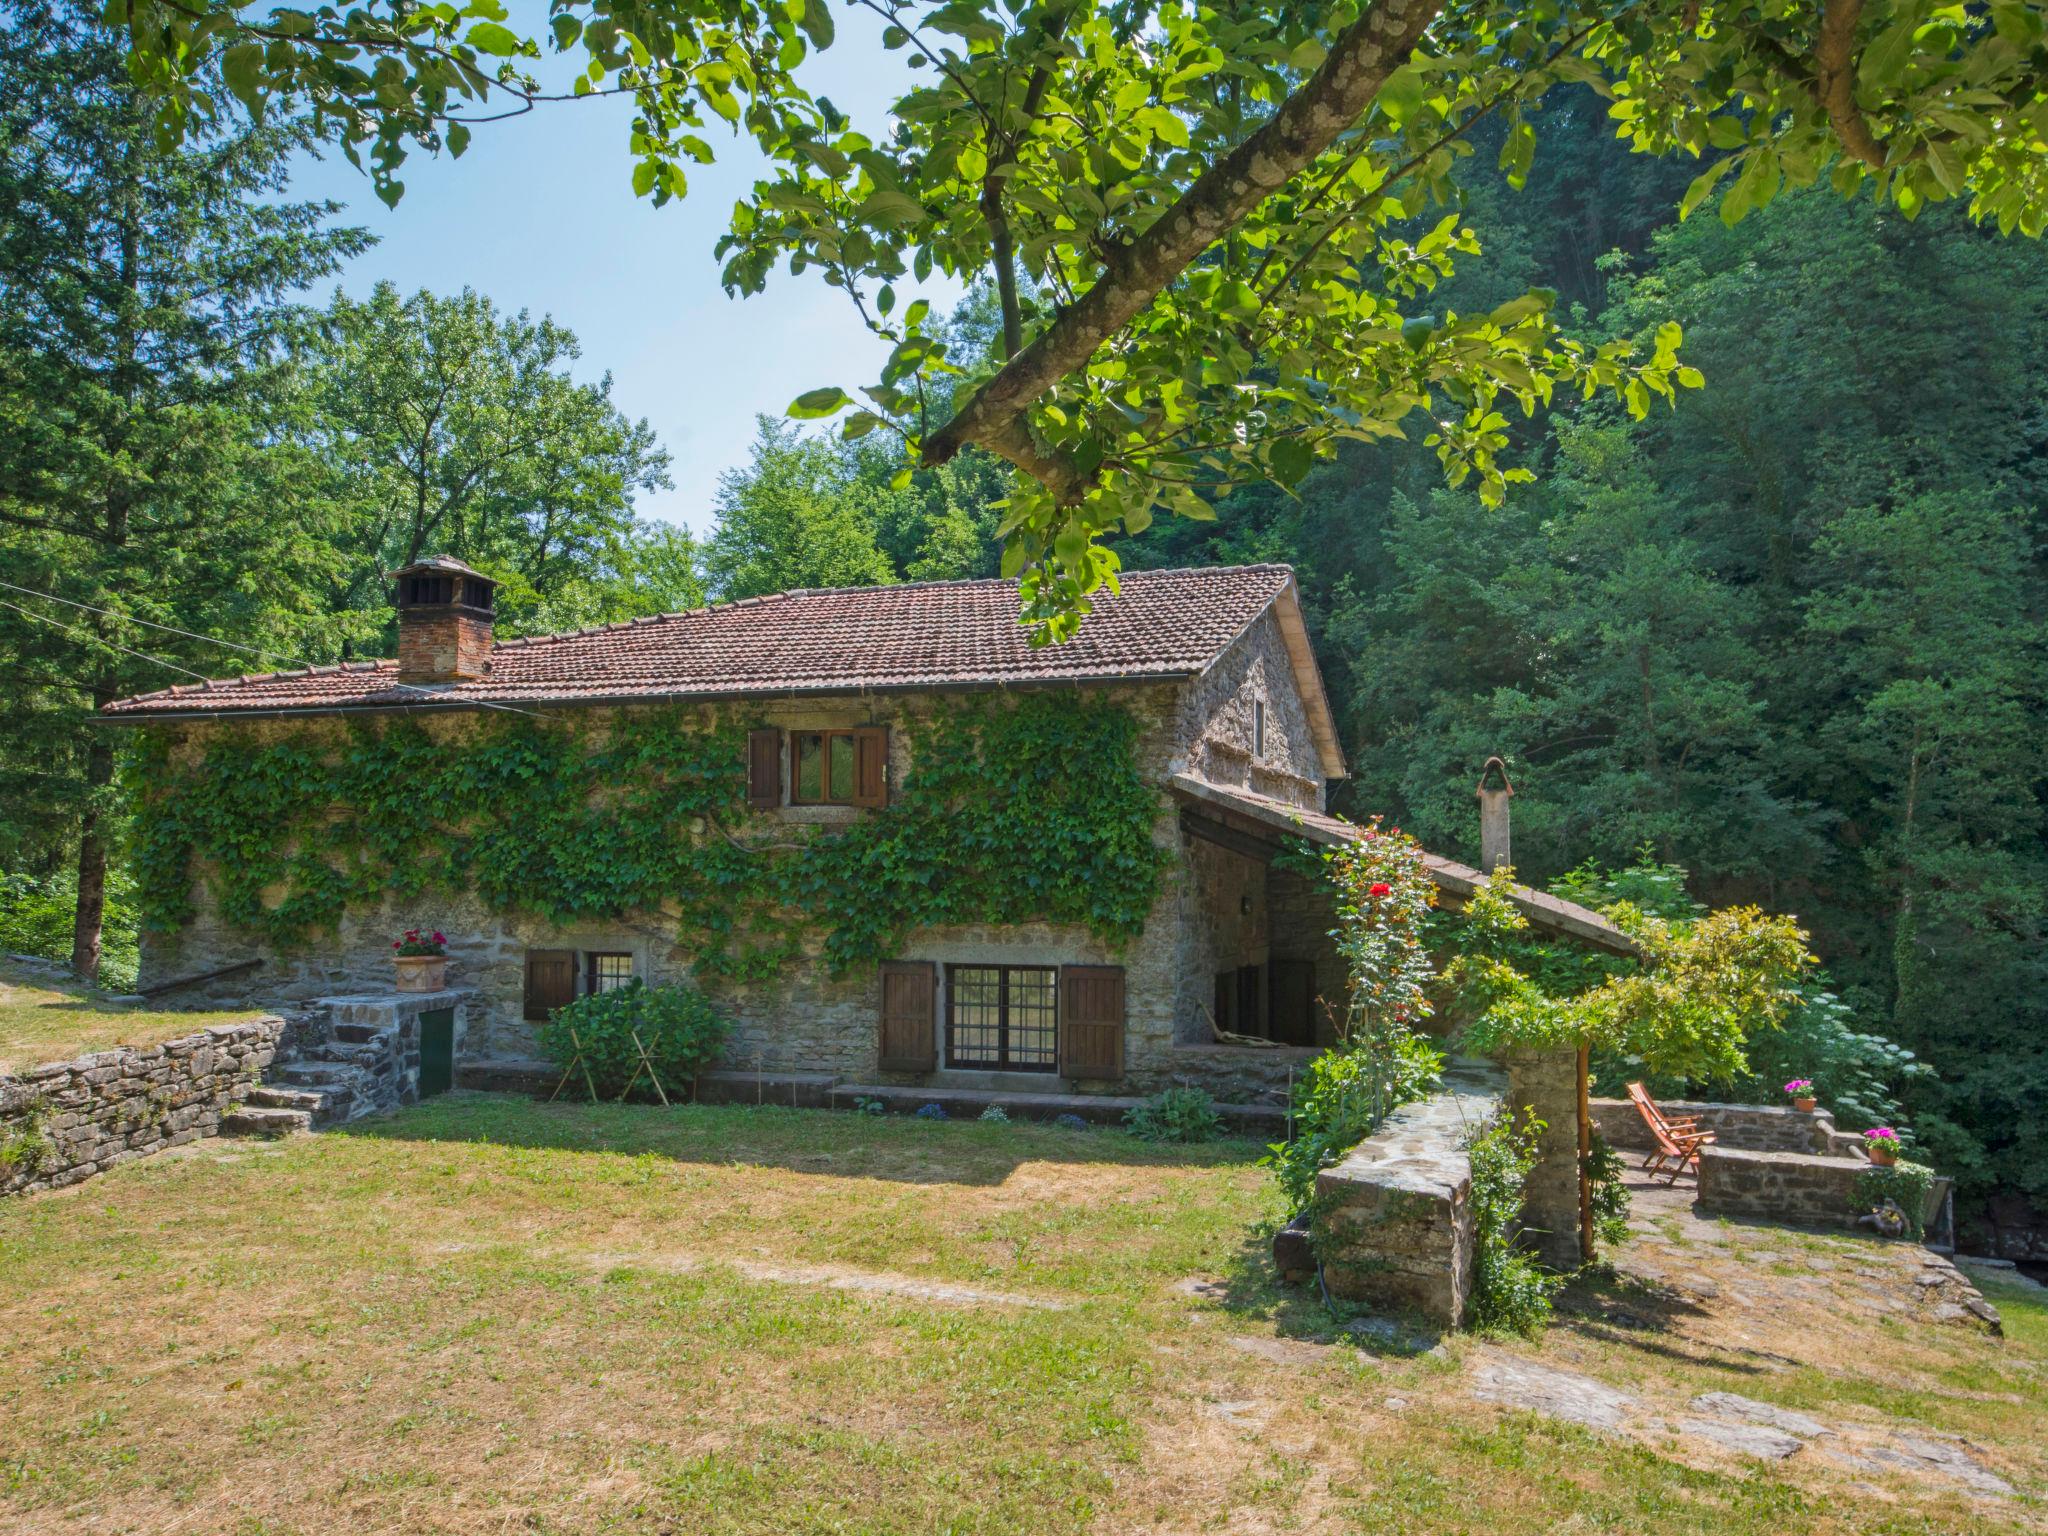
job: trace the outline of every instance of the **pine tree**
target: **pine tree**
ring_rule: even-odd
[[[260,645],[284,645],[306,564],[319,559],[279,500],[292,494],[290,463],[270,455],[280,337],[299,317],[290,295],[369,243],[362,231],[332,227],[333,204],[282,201],[286,157],[303,139],[287,126],[195,137],[176,150],[159,146],[150,109],[133,95],[119,43],[94,25],[96,13],[51,0],[6,0],[0,7],[0,561],[12,586],[70,601],[0,590],[0,660],[13,698],[0,732],[7,851],[48,868],[70,846],[78,864],[73,966],[88,977],[98,970],[118,742],[90,713],[119,695],[182,681],[177,671],[132,653],[147,650],[203,676],[227,670],[224,652],[139,623],[140,619]]]

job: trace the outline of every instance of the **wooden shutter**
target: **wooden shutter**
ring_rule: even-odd
[[[936,975],[933,963],[892,961],[880,965],[880,997],[879,1068],[884,1071],[927,1072],[936,1068]]]
[[[851,803],[857,806],[876,808],[885,806],[887,798],[888,727],[863,727],[853,731],[855,751],[855,780]]]
[[[531,949],[526,952],[523,1018],[530,1020],[546,1020],[552,1010],[567,1005],[576,998],[576,953],[572,950]]]
[[[1121,967],[1071,965],[1060,968],[1059,1073],[1063,1077],[1117,1080],[1124,1076],[1125,974]]]
[[[748,803],[750,810],[774,809],[781,804],[782,731],[775,728],[752,729],[748,735]]]

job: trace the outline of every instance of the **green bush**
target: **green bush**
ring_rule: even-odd
[[[1544,1273],[1531,1255],[1519,1246],[1524,1184],[1537,1159],[1537,1140],[1543,1124],[1530,1113],[1519,1128],[1510,1117],[1502,1117],[1468,1143],[1472,1174],[1470,1199],[1475,1221],[1474,1287],[1470,1315],[1471,1326],[1481,1332],[1511,1332],[1532,1338],[1548,1320],[1557,1278]]]
[[[1422,1037],[1401,1030],[1379,1055],[1363,1048],[1330,1050],[1315,1058],[1295,1085],[1293,1100],[1293,1137],[1289,1142],[1272,1144],[1262,1163],[1273,1170],[1293,1213],[1306,1209],[1314,1195],[1316,1177],[1377,1129],[1381,1120],[1399,1106],[1425,1097],[1439,1078],[1446,1058]]]
[[[1222,1121],[1209,1094],[1199,1089],[1175,1087],[1156,1094],[1128,1111],[1124,1118],[1126,1129],[1142,1139],[1158,1142],[1200,1143],[1214,1139],[1222,1133]]]
[[[1935,1178],[1935,1171],[1930,1165],[1902,1159],[1892,1166],[1871,1165],[1858,1175],[1852,1202],[1853,1213],[1859,1217],[1876,1211],[1887,1202],[1892,1203],[1904,1219],[1907,1236],[1917,1242],[1924,1237],[1923,1215]]]
[[[683,985],[646,986],[637,979],[615,989],[587,995],[556,1011],[540,1030],[540,1046],[557,1065],[569,1069],[580,1043],[583,1063],[599,1096],[621,1096],[633,1080],[641,1059],[633,1041],[636,1033],[670,1097],[686,1090],[695,1075],[716,1058],[726,1038],[728,1024],[699,990]],[[649,1098],[655,1096],[642,1067],[635,1089]]]
[[[1603,1247],[1617,1247],[1628,1239],[1631,1198],[1625,1183],[1626,1167],[1621,1157],[1605,1139],[1596,1132],[1592,1134],[1587,1173],[1596,1241]]]

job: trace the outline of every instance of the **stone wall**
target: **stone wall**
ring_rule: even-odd
[[[1702,1129],[1712,1132],[1721,1147],[1761,1152],[1780,1151],[1861,1158],[1861,1137],[1836,1130],[1831,1114],[1824,1110],[1801,1112],[1788,1107],[1659,1100],[1657,1105],[1669,1119],[1696,1119]],[[1655,1143],[1639,1109],[1628,1099],[1595,1098],[1592,1102],[1593,1128],[1617,1150],[1648,1153]]]
[[[1440,1093],[1395,1111],[1377,1133],[1317,1177],[1318,1244],[1326,1286],[1334,1296],[1378,1307],[1414,1311],[1450,1327],[1462,1323],[1471,1295],[1475,1242],[1468,1140],[1497,1117],[1509,1097],[1509,1083],[1499,1071],[1484,1063],[1460,1059],[1447,1071]]]
[[[206,1029],[156,1046],[119,1048],[0,1077],[0,1194],[64,1187],[134,1159],[217,1134],[223,1113],[256,1087],[276,1054],[287,1021],[275,1015]]]
[[[1270,611],[1255,622],[1206,672],[1182,689],[1174,731],[1178,749],[1176,767],[1218,784],[1241,787],[1296,805],[1318,810],[1324,807],[1325,777],[1279,622]],[[1265,705],[1265,752],[1255,752],[1254,725],[1255,705]]]
[[[1525,1240],[1547,1267],[1560,1271],[1575,1270],[1585,1259],[1580,1240],[1580,1178],[1578,1152],[1578,1073],[1576,1052],[1571,1050],[1515,1051],[1505,1059],[1512,1085],[1512,1101],[1518,1122],[1528,1110],[1544,1123],[1538,1142],[1538,1158],[1525,1183],[1523,1215]]]
[[[1857,1183],[1869,1162],[1800,1152],[1762,1151],[1716,1145],[1700,1150],[1698,1207],[1705,1214],[1816,1226],[1854,1226],[1857,1214]]]

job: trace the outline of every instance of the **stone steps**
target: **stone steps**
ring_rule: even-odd
[[[309,1110],[246,1105],[224,1115],[220,1123],[220,1134],[224,1136],[243,1136],[275,1138],[307,1133],[313,1129],[313,1115]]]

